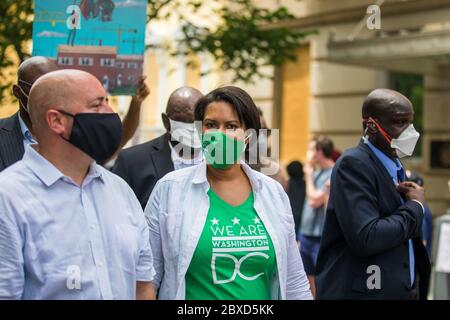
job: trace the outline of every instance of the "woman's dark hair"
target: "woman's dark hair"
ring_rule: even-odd
[[[304,175],[303,170],[303,166],[301,162],[299,161],[292,161],[287,167],[287,172],[290,178],[299,179],[303,179]]]
[[[195,106],[194,116],[196,121],[203,121],[207,106],[214,102],[225,102],[231,105],[236,111],[240,122],[244,124],[247,130],[250,129],[254,129],[257,135],[259,134],[260,122],[258,111],[256,106],[249,94],[241,88],[233,86],[227,86],[219,88],[212,91],[200,99]]]

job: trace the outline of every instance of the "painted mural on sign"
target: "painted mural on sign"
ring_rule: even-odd
[[[143,71],[145,40],[146,12],[147,0],[35,0],[35,14],[33,26],[33,55],[45,56],[54,60],[60,68],[80,69],[89,72],[97,77],[109,93],[113,95],[125,95],[134,94]]]

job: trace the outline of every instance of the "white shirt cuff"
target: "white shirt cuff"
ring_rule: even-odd
[[[416,202],[421,206],[421,207],[423,211],[423,214],[425,214],[425,209],[423,204],[419,201],[414,199],[415,200],[410,200]]]

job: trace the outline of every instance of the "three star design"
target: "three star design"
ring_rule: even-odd
[[[218,225],[220,220],[219,220],[214,217],[211,221],[212,225]],[[236,217],[235,216],[233,220],[232,218],[233,225],[240,224],[240,219],[239,219]],[[261,220],[257,217],[251,220],[256,224],[262,223],[261,222]]]

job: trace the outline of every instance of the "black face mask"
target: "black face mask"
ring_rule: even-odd
[[[112,156],[118,148],[122,137],[122,123],[117,113],[79,113],[74,115],[63,110],[57,110],[60,112],[73,118],[73,125],[69,140],[63,137],[67,141],[81,150],[99,163],[101,164]]]

